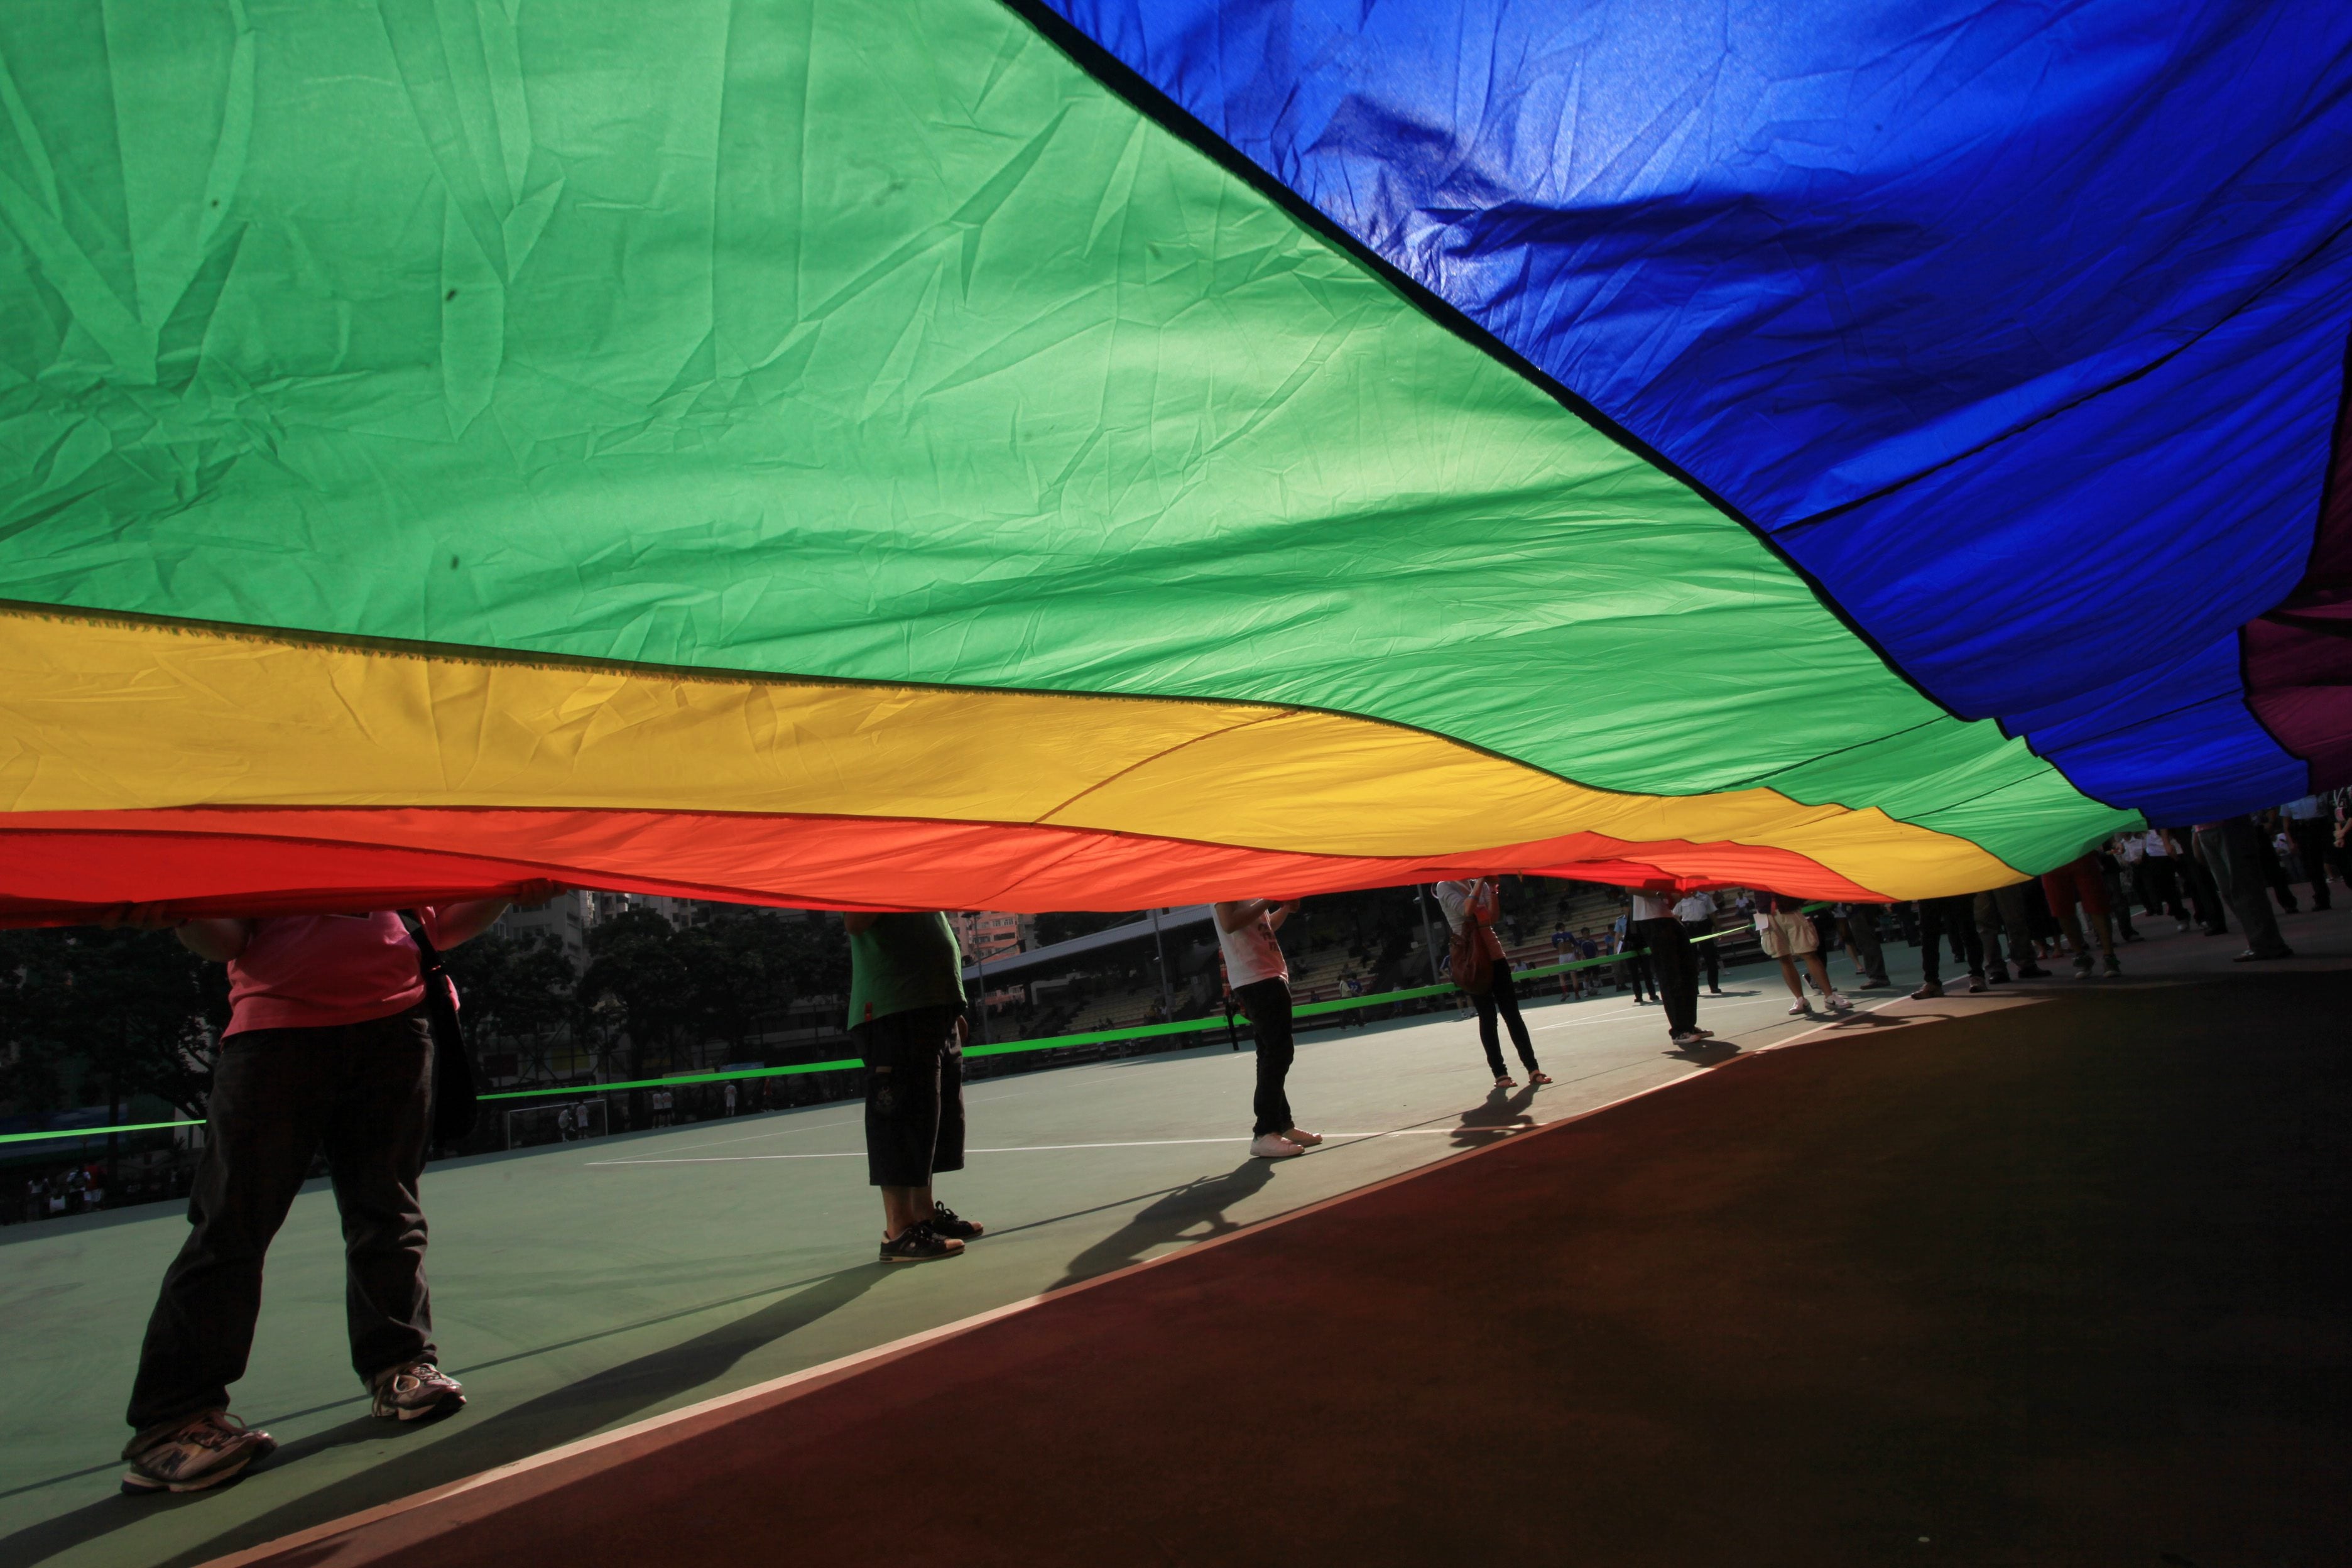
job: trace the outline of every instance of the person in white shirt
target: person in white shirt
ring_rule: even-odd
[[[1672,1043],[1681,1047],[1694,1046],[1713,1036],[1696,1026],[1697,970],[1689,939],[1674,912],[1675,895],[1669,887],[1634,890],[1629,913],[1628,941],[1639,942],[1647,951],[1653,968],[1653,980],[1666,1015]]]
[[[1507,1025],[1517,1053],[1528,1075],[1530,1087],[1554,1081],[1540,1070],[1516,995],[1516,980],[1492,928],[1499,900],[1493,879],[1442,881],[1435,886],[1436,898],[1454,935],[1477,946],[1490,960],[1490,983],[1485,993],[1469,992],[1477,1014],[1480,1041],[1497,1089],[1517,1087],[1505,1068],[1499,1043],[1498,1018]]]
[[[1689,940],[1696,961],[1704,969],[1710,996],[1721,996],[1719,942],[1712,940],[1716,905],[1711,893],[1694,890],[1675,904],[1674,914]]]
[[[1254,1025],[1256,1059],[1255,1119],[1250,1152],[1253,1157],[1273,1159],[1296,1157],[1323,1139],[1296,1126],[1285,1087],[1295,1053],[1292,1027],[1292,1004],[1287,966],[1276,932],[1297,907],[1297,900],[1261,899],[1215,903],[1214,921],[1234,999]]]

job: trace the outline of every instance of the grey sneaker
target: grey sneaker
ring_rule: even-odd
[[[225,1411],[207,1411],[181,1423],[136,1436],[122,1455],[131,1466],[120,1483],[124,1494],[138,1495],[164,1491],[184,1493],[206,1489],[236,1479],[252,1465],[275,1451],[277,1444],[268,1432],[254,1430]]]
[[[428,1361],[422,1360],[381,1373],[373,1383],[373,1415],[404,1422],[431,1418],[455,1412],[467,1403],[460,1384]]]

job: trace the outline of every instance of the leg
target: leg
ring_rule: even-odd
[[[244,1375],[261,1297],[263,1258],[306,1174],[324,1131],[330,1090],[328,1065],[310,1030],[252,1031],[230,1037],[217,1062],[208,1110],[207,1138],[190,1199],[191,1233],[166,1273],[146,1331],[126,1419],[141,1432],[228,1405],[227,1386]]]
[[[1476,1010],[1478,1024],[1478,1037],[1486,1058],[1491,1076],[1499,1081],[1507,1076],[1500,1048],[1497,1024],[1497,1000],[1491,991],[1486,994],[1473,994],[1471,999]]]
[[[1876,928],[1875,910],[1864,907],[1850,914],[1847,921],[1850,934],[1869,984],[1885,986],[1887,983],[1883,945]]]
[[[1790,955],[1783,954],[1776,956],[1784,983],[1793,997],[1801,1002],[1805,999],[1805,993],[1799,976],[1797,961]]]
[[[1513,976],[1497,967],[1490,1004],[1507,1026],[1517,1054],[1525,1069],[1531,1074],[1540,1071],[1532,1046],[1530,1036],[1520,1012]],[[1499,1049],[1489,1046],[1490,1061],[1497,1069],[1495,1076],[1501,1077]]]
[[[1918,914],[1923,979],[1922,991],[1932,994],[1940,989],[1941,953],[1946,924],[1944,901],[1940,900],[1922,900],[1918,905]]]
[[[1255,1136],[1284,1133],[1296,1125],[1286,1096],[1286,1077],[1295,1055],[1291,1024],[1291,999],[1286,981],[1273,979],[1241,987],[1236,994],[1252,1022],[1256,1037],[1257,1072],[1254,1102]]]
[[[1657,971],[1661,996],[1671,1033],[1684,1033],[1696,1029],[1696,966],[1686,934],[1676,921],[1662,920],[1652,923],[1651,945]]]
[[[2332,897],[2329,883],[2329,833],[2323,820],[2314,819],[2290,819],[2289,830],[2308,882],[2315,911],[2331,909]]]
[[[1835,994],[1833,988],[1831,984],[1825,961],[1819,949],[1803,955],[1807,968],[1817,988],[1826,999]]]
[[[885,1214],[885,1243],[896,1241],[910,1227],[929,1218],[932,1211],[931,1175],[940,1129],[941,1046],[952,1026],[953,1008],[925,1006],[858,1024],[851,1032],[866,1069],[865,1120],[870,1184],[879,1189]],[[961,1241],[947,1240],[946,1251],[961,1251]]]
[[[392,1369],[435,1357],[429,1289],[425,1269],[427,1232],[418,1191],[427,1142],[433,1047],[429,1025],[421,1011],[337,1030],[341,1085],[326,1131],[326,1149],[346,1247],[346,1308],[352,1366],[364,1384]]]

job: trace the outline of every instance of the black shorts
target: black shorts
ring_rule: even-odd
[[[856,1026],[850,1034],[866,1068],[865,1121],[871,1185],[924,1187],[937,1172],[961,1170],[964,1163],[964,1119],[961,1094],[961,1055],[953,1029],[961,1008],[937,1005],[890,1015]]]

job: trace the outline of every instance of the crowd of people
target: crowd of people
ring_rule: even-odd
[[[431,1420],[464,1405],[463,1389],[436,1364],[419,1182],[435,1118],[436,1013],[451,1011],[436,954],[478,935],[509,906],[495,899],[396,913],[151,921],[229,970],[231,1000],[183,1248],[165,1273],[141,1352],[129,1409],[127,1492],[199,1491],[232,1479],[274,1449],[274,1440],[228,1414],[228,1387],[244,1374],[259,1308],[263,1258],[313,1160],[323,1150],[345,1233],[352,1359],[378,1418]],[[1966,965],[1970,990],[2043,976],[2063,953],[2080,976],[2120,974],[2116,945],[2138,941],[2130,904],[2210,932],[2244,931],[2246,963],[2287,956],[2270,901],[2295,910],[2293,880],[2306,881],[2315,908],[2330,908],[2329,876],[2347,877],[2344,802],[2314,795],[2269,814],[2124,835],[2035,879],[1913,904],[1821,906],[1768,889],[1717,899],[1662,884],[1633,889],[1608,936],[1554,926],[1554,954],[1612,958],[1644,1005],[1655,999],[1676,1047],[1698,1047],[1713,1037],[1698,1021],[1700,976],[1720,995],[1717,952],[1726,916],[1749,922],[1792,997],[1791,1016],[1853,1007],[1830,981],[1825,955],[1843,948],[1864,988],[1888,985],[1879,922],[1889,917],[1923,954],[1922,997],[1940,995],[1943,950]],[[864,1070],[867,1173],[883,1209],[878,1259],[892,1264],[949,1259],[986,1231],[938,1199],[936,1181],[964,1167],[963,1046],[969,1030],[961,952],[944,913],[849,913],[851,980],[847,1026]],[[1213,906],[1232,1007],[1250,1021],[1256,1053],[1250,1154],[1270,1160],[1296,1159],[1324,1141],[1300,1124],[1287,1096],[1294,997],[1279,934],[1298,900],[1258,897]],[[1481,876],[1436,887],[1449,932],[1448,973],[1476,1012],[1478,1039],[1496,1089],[1517,1087],[1501,1047],[1507,1035],[1528,1085],[1546,1085],[1497,926],[1498,879]],[[41,1197],[48,1204],[88,1202],[88,1173]]]

